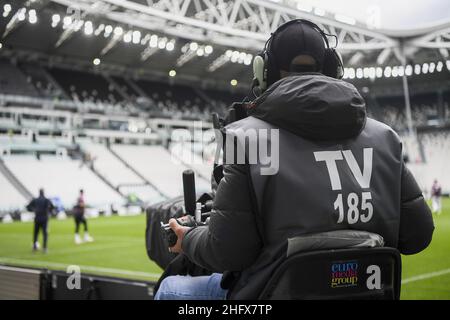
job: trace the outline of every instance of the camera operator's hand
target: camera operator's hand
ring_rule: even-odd
[[[178,224],[176,220],[172,218],[172,219],[169,220],[169,225],[172,230],[173,230],[177,237],[177,241],[175,245],[174,246],[169,248],[170,252],[177,253],[181,253],[182,251],[182,243],[184,236],[189,229],[190,231],[189,227],[182,226]]]

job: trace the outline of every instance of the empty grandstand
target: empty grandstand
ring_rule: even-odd
[[[188,168],[185,165],[172,157],[169,151],[160,146],[144,146],[122,145],[113,145],[111,148],[116,155],[126,163],[135,168],[147,180],[165,195],[168,197],[174,197],[182,194],[182,172]],[[199,178],[199,190],[208,191],[207,181]]]

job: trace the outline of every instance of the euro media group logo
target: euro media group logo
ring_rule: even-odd
[[[358,261],[347,261],[345,262],[336,262],[331,265],[331,282],[330,284],[331,288],[335,288],[356,286],[358,283]]]

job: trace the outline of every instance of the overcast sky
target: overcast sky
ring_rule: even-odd
[[[303,5],[317,7],[324,9],[329,12],[344,14],[355,18],[359,21],[365,23],[374,23],[383,29],[405,29],[418,28],[439,22],[450,21],[450,0],[296,0]]]

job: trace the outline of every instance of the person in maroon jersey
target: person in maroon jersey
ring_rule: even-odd
[[[435,179],[432,186],[431,193],[432,205],[432,209],[433,213],[435,213],[440,214],[442,210],[441,199],[442,190],[441,187],[438,182],[437,179]]]
[[[79,244],[83,242],[79,234],[80,224],[83,224],[84,228],[84,241],[87,242],[92,242],[93,238],[89,235],[87,222],[85,216],[85,206],[84,193],[83,189],[81,189],[77,201],[77,203],[74,208],[75,230],[75,244]]]

